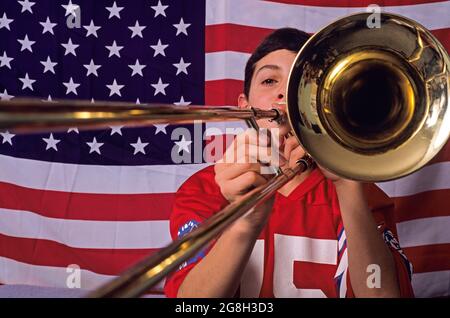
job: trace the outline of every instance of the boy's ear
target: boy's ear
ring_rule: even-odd
[[[248,108],[249,104],[246,96],[244,93],[241,93],[238,98],[238,107],[241,108]]]

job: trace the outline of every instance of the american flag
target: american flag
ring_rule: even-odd
[[[351,13],[365,11],[369,4],[379,4],[385,11],[400,14],[415,20],[427,27],[450,50],[450,2],[429,0],[343,1],[286,0],[268,1],[246,0],[133,0],[69,0],[3,0],[0,5],[0,99],[5,100],[29,95],[53,102],[59,99],[116,100],[138,103],[160,102],[181,104],[236,105],[237,97],[242,90],[244,64],[262,38],[276,28],[290,26],[312,33],[336,19]],[[159,125],[142,128],[112,127],[106,130],[82,131],[75,127],[63,132],[24,136],[5,131],[0,136],[0,283],[67,288],[68,266],[77,264],[81,271],[81,289],[94,289],[144,257],[170,242],[168,220],[175,191],[188,177],[209,164],[195,159],[194,126],[185,126],[190,134],[172,136],[178,126]],[[450,148],[448,144],[433,161],[417,173],[402,179],[380,185],[397,203],[397,229],[400,243],[414,266],[413,284],[417,297],[450,296],[450,204]],[[190,163],[176,164],[171,157],[172,149],[191,158]],[[207,124],[200,129],[223,128],[230,124]],[[160,284],[153,292],[161,292]]]

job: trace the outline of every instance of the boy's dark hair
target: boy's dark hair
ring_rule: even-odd
[[[309,35],[305,32],[292,28],[281,28],[268,35],[259,45],[252,54],[247,62],[245,69],[244,89],[244,93],[248,98],[252,78],[255,68],[255,64],[266,55],[274,51],[281,49],[286,49],[291,51],[297,53],[309,38]]]

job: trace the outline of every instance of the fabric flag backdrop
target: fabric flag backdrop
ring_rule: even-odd
[[[417,21],[432,31],[449,51],[450,47],[450,2],[425,0],[345,1],[281,0],[277,1],[233,0],[133,0],[85,0],[3,0],[0,4],[0,99],[7,100],[22,96],[33,96],[51,102],[61,99],[115,100],[139,103],[159,102],[180,104],[235,105],[242,88],[244,65],[250,53],[263,37],[278,27],[291,26],[312,33],[334,20],[350,13],[364,11],[368,5],[377,3],[386,11],[401,14]],[[179,126],[157,125],[143,128],[113,127],[104,130],[82,131],[74,127],[66,131],[24,136],[5,131],[0,132],[0,283],[68,288],[69,265],[76,265],[81,269],[81,289],[93,289],[116,275],[139,260],[170,242],[168,220],[175,191],[191,175],[209,164],[201,160],[195,150],[204,145],[194,137],[200,128],[203,133],[205,127],[186,126],[183,134],[177,133]],[[450,164],[450,146],[447,145],[428,166],[408,177],[379,186],[397,201],[397,229],[401,245],[414,264],[413,286],[418,297],[450,296]],[[170,156],[172,151],[192,160],[179,164]],[[225,128],[225,124],[208,124],[206,128]],[[162,292],[160,284],[153,292]],[[226,126],[238,126],[242,123],[233,123]]]

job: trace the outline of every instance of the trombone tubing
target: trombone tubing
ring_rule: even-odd
[[[270,180],[264,185],[259,186],[229,205],[207,220],[194,230],[185,236],[174,241],[166,247],[127,270],[123,274],[96,290],[87,295],[90,298],[120,298],[139,297],[160,281],[168,274],[177,268],[183,263],[195,255],[210,242],[217,237],[236,220],[248,213],[274,195],[277,190],[293,179],[293,177],[309,168],[312,164],[312,159],[308,156],[299,161],[297,166],[291,169],[287,169],[282,173],[276,176]]]
[[[255,108],[243,109],[232,107],[186,106],[176,106],[168,104],[144,104],[138,105],[130,103],[116,102],[98,102],[94,104],[89,101],[68,101],[48,102],[32,99],[17,99],[10,101],[0,101],[0,130],[9,130],[19,132],[43,132],[68,129],[73,127],[82,128],[106,128],[112,125],[142,126],[146,125],[167,123],[174,124],[187,124],[196,121],[217,121],[254,120],[264,118],[275,120],[280,119],[281,115],[277,109],[263,110]]]

